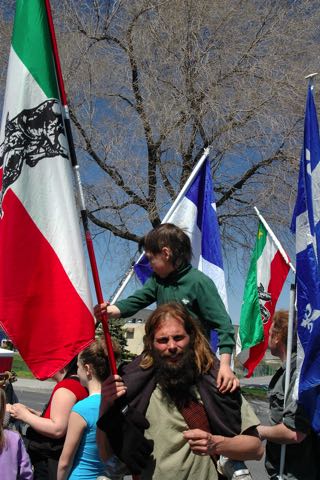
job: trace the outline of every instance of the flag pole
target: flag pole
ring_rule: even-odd
[[[75,150],[67,101],[58,49],[50,4],[50,0],[45,0],[45,6],[47,14],[48,23],[53,53],[53,57],[55,66],[61,101],[64,113],[64,121],[66,134],[69,147],[70,157],[71,162],[75,175],[81,212],[81,216],[84,229],[86,242],[95,288],[98,303],[103,303],[103,297],[92,239],[88,223],[88,218],[80,175],[78,163]],[[110,369],[112,374],[117,374],[117,368],[109,329],[107,312],[102,315],[102,323],[106,344]]]
[[[305,75],[305,79],[309,80],[313,86],[314,81],[313,83],[314,77],[318,75],[318,72],[316,72],[311,74],[310,74],[306,76]]]
[[[289,309],[288,328],[287,345],[286,360],[285,381],[284,396],[284,409],[287,402],[287,398],[289,387],[290,382],[291,366],[292,344],[293,336],[293,331],[295,312],[295,284],[291,284],[290,289],[290,298]],[[283,480],[284,467],[285,463],[286,448],[286,444],[282,444],[281,447],[280,460],[279,475],[278,479]]]
[[[184,185],[180,192],[173,203],[171,207],[163,219],[161,223],[166,223],[169,217],[170,217],[180,201],[198,173],[204,162],[208,156],[210,151],[210,147],[206,147],[203,154],[194,168]]]
[[[266,221],[260,213],[256,206],[253,207],[258,217],[270,235],[270,236],[274,242],[281,254],[286,263],[291,269],[294,274],[296,270],[282,246],[280,242],[275,235]]]
[[[192,171],[190,175],[169,210],[161,222],[161,224],[166,223],[170,217],[187,190],[198,173],[204,162],[208,156],[210,151],[210,147],[206,147],[201,157]],[[131,279],[134,274],[134,267],[132,266],[124,281],[120,285],[119,289],[118,289],[113,297],[111,304],[114,304],[121,295]],[[142,258],[145,252],[143,252],[134,264],[138,263]]]

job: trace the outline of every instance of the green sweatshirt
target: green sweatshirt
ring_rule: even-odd
[[[187,265],[177,270],[164,279],[159,278],[155,273],[144,285],[144,286],[126,299],[115,303],[121,313],[121,317],[126,318],[133,315],[139,311],[155,302],[159,305],[175,301],[184,305],[192,315],[198,317],[203,325],[209,339],[211,329],[215,329],[218,333],[220,353],[231,353],[235,344],[234,337],[234,329],[229,316],[219,295],[216,287],[213,281],[206,275],[190,265]]]

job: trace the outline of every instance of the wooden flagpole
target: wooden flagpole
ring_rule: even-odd
[[[94,282],[97,299],[98,303],[103,303],[103,297],[92,239],[88,224],[88,218],[80,175],[79,171],[79,167],[76,155],[71,127],[71,123],[62,73],[61,66],[55,32],[51,11],[50,0],[45,0],[45,5],[46,9],[55,66],[61,101],[64,113],[64,121],[67,139],[69,147],[70,157],[76,180],[80,205],[82,222],[84,227],[86,243]],[[117,368],[109,329],[107,312],[102,315],[102,323],[106,344],[110,369],[112,374],[117,374]]]

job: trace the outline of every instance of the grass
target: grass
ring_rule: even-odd
[[[18,378],[34,378],[33,374],[32,373],[27,366],[20,355],[16,352],[13,358],[13,364],[12,369],[16,374]]]
[[[254,398],[262,400],[267,400],[267,386],[255,387],[247,386],[241,387],[242,392],[246,398]]]

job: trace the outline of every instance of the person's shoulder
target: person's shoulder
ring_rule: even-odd
[[[84,399],[79,401],[72,407],[72,411],[76,413],[82,417],[88,423],[92,423],[92,419],[97,421],[96,417],[98,414],[101,401],[101,394],[96,394],[89,396]]]
[[[212,279],[207,275],[203,272],[194,267],[192,267],[188,273],[189,276],[193,279],[199,283],[214,285],[214,283]]]
[[[123,375],[129,373],[135,372],[141,370],[140,364],[143,358],[142,354],[140,354],[132,360],[131,361],[123,362],[119,365],[118,370],[119,375]]]
[[[151,276],[146,280],[142,288],[150,287],[156,285],[162,279],[153,272]]]
[[[64,388],[70,391],[75,394],[78,400],[78,401],[83,399],[87,397],[88,395],[87,390],[81,384],[79,380],[75,378],[70,377],[60,381],[57,386],[59,388]]]
[[[88,408],[88,407],[91,402],[91,398],[90,396],[86,396],[88,397],[82,399],[75,403],[76,404],[72,407],[72,411],[76,411],[77,412],[82,411]]]
[[[4,433],[6,440],[12,444],[17,444],[22,441],[21,435],[16,431],[15,431],[8,429],[4,429]]]

